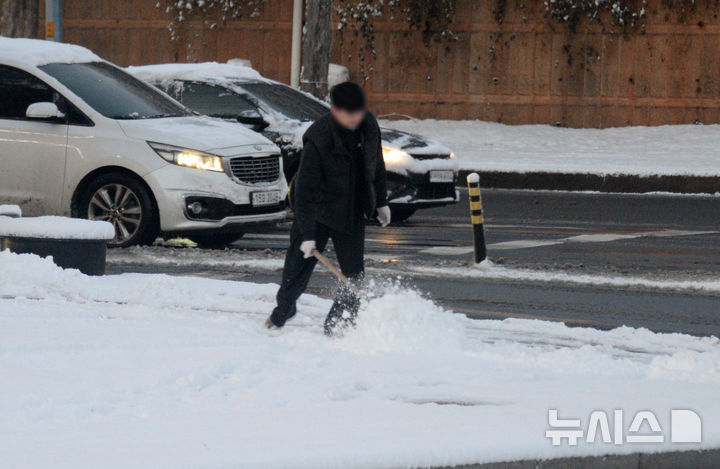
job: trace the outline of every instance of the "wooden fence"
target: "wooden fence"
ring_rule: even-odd
[[[498,2],[487,0],[459,0],[454,26],[459,41],[449,44],[432,42],[426,47],[420,32],[410,31],[402,19],[377,21],[375,69],[366,85],[375,111],[379,114],[393,113],[426,118],[479,119],[515,124],[539,123],[583,127],[720,122],[720,22],[716,0],[695,0],[695,6],[683,13],[665,7],[663,0],[649,0],[644,30],[618,31],[609,27],[583,22],[576,33],[546,17],[542,0],[508,0],[503,22],[498,24],[492,12]],[[183,23],[180,41],[172,41],[168,30],[169,16],[155,6],[158,0],[64,0],[65,40],[87,46],[112,61],[123,65],[176,61],[226,60],[235,57],[248,58],[263,75],[287,82],[289,75],[292,0],[268,0],[259,18],[221,23],[193,20]],[[333,41],[333,61],[349,66],[355,80],[359,79],[356,46],[346,39],[342,45],[336,32]]]

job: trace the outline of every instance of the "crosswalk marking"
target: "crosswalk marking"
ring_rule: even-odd
[[[717,234],[717,231],[662,230],[660,231],[625,233],[606,233],[586,234],[554,239],[549,239],[535,240],[529,239],[517,240],[490,244],[486,247],[490,250],[499,250],[522,249],[555,245],[570,243],[594,243],[633,239],[645,237],[670,237],[691,236],[711,234]],[[420,251],[421,253],[435,255],[465,255],[473,252],[473,246],[458,246],[454,247],[442,246],[425,249]]]

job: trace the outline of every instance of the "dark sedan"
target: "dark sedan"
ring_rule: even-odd
[[[297,170],[302,144],[302,135],[310,124],[328,112],[327,104],[305,93],[278,82],[264,78],[250,67],[215,63],[172,64],[129,67],[128,71],[160,88],[191,109],[201,114],[237,121],[267,136],[282,149],[285,175],[290,182]],[[388,196],[394,222],[406,220],[418,209],[440,206],[458,202],[458,196],[455,186],[458,166],[450,149],[439,143],[421,136],[382,127],[383,154],[388,172]]]

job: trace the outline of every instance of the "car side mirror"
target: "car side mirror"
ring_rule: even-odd
[[[252,130],[257,132],[261,132],[269,126],[269,125],[258,112],[252,111],[244,111],[238,115],[237,120],[242,124],[248,127]]]
[[[26,111],[26,118],[37,120],[47,120],[60,119],[65,117],[65,114],[59,110],[56,104],[49,102],[38,102],[30,105]]]

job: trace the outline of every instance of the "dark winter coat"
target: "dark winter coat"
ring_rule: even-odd
[[[354,201],[355,194],[353,190],[353,158],[342,143],[336,123],[330,114],[312,124],[303,136],[303,150],[297,175],[294,184],[294,208],[296,220],[305,240],[314,240],[316,223],[347,233],[353,225]],[[365,172],[363,178],[365,190],[359,192],[365,195],[362,205],[366,217],[370,218],[374,216],[377,208],[387,205],[386,180],[386,171],[381,146],[380,129],[374,116],[368,112],[360,128],[363,153],[363,168],[357,168]]]

